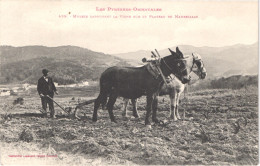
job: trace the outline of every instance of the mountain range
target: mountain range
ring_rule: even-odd
[[[35,84],[41,75],[41,71],[44,67],[50,70],[55,82],[62,84],[66,84],[75,83],[88,80],[97,80],[105,69],[111,66],[131,66],[142,65],[141,59],[145,57],[150,59],[151,51],[143,50],[133,52],[110,55],[100,52],[96,52],[85,48],[74,46],[61,46],[57,47],[35,46],[25,46],[21,47],[5,46],[0,46],[0,58],[1,64],[0,79],[0,83],[31,83]],[[189,55],[194,52],[200,54],[207,70],[208,78],[227,77],[233,75],[251,75],[258,74],[258,43],[250,45],[245,45],[239,44],[231,46],[219,47],[196,47],[188,45],[180,45],[178,46],[185,56],[187,54]],[[167,48],[159,51],[162,57],[170,54]],[[170,48],[175,51],[176,46]]]
[[[189,45],[180,45],[178,46],[184,55],[190,55],[195,52],[201,55],[202,59],[207,70],[208,75],[210,78],[221,77],[227,77],[233,75],[253,75],[258,74],[258,43],[255,43],[251,45],[236,44],[236,45],[221,47],[196,47]],[[150,58],[151,56],[151,51],[139,50],[140,51],[117,54],[113,55],[123,59],[130,60],[134,60],[136,63],[136,65],[140,64],[143,57]],[[171,54],[167,48],[162,50],[158,50],[161,56],[165,56]],[[175,50],[177,46],[169,47],[173,50]]]
[[[99,52],[92,51],[88,49],[74,46],[44,47],[46,46],[28,46],[20,47],[4,46],[0,46],[0,56],[1,64],[0,79],[0,83],[10,83],[14,82],[25,83],[31,83],[35,84],[41,75],[42,75],[41,70],[45,68],[49,69],[51,75],[54,79],[54,81],[63,84],[77,83],[77,82],[89,80],[97,80],[102,72],[107,68],[114,65],[121,66],[128,66],[130,65],[120,58]]]

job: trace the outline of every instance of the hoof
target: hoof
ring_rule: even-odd
[[[122,113],[122,114],[123,117],[127,117],[127,114],[126,113]]]
[[[174,121],[177,121],[178,119],[176,116],[170,115],[170,119]]]
[[[151,128],[152,130],[152,126],[150,125],[146,125],[146,129],[150,130]]]
[[[97,121],[97,118],[92,118],[92,121],[95,122]]]
[[[111,120],[111,122],[116,123],[118,122],[115,120]]]
[[[179,120],[175,117],[174,119],[174,117],[170,117],[169,120],[172,121],[177,121]]]
[[[164,120],[165,121],[160,121],[159,126],[165,127],[169,124],[168,121]]]
[[[195,118],[191,117],[187,120],[192,121],[193,121],[193,119]]]
[[[152,121],[156,123],[160,123],[160,121],[156,118],[157,119],[152,119]]]
[[[135,118],[139,118],[139,115],[133,115]]]
[[[174,115],[172,114],[170,114],[169,117],[169,119],[174,119]]]
[[[125,120],[129,120],[129,117],[124,117],[121,119]]]

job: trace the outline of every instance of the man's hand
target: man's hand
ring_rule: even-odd
[[[55,91],[55,94],[58,95],[59,94],[58,91]]]
[[[40,97],[44,97],[44,95],[42,94],[40,94]]]

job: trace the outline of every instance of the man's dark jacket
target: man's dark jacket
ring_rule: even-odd
[[[40,96],[40,94],[47,95],[51,95],[49,96],[53,97],[54,93],[56,90],[56,88],[53,82],[52,78],[48,77],[48,82],[45,80],[43,76],[38,80],[37,90]]]

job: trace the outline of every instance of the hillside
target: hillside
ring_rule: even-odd
[[[1,62],[0,83],[33,83],[35,84],[41,74],[42,68],[47,68],[52,71],[52,75],[55,81],[61,84],[66,84],[75,83],[86,80],[98,80],[98,79],[103,71],[110,66],[118,65],[121,66],[134,66],[142,64],[141,59],[144,57],[150,58],[151,51],[141,50],[134,52],[110,55],[99,52],[92,51],[88,49],[75,46],[62,46],[56,47],[34,46],[15,47],[9,46],[0,46],[0,58]],[[185,54],[191,54],[192,52],[196,52],[200,54],[206,67],[208,75],[206,79],[212,79],[224,77],[228,77],[234,75],[254,75],[258,74],[258,43],[250,45],[245,45],[239,44],[231,46],[219,47],[196,47],[188,45],[180,45],[179,48]],[[158,50],[163,57],[169,54],[168,49]],[[175,49],[175,46],[170,48]]]
[[[119,58],[116,58],[110,55],[98,52],[95,52],[88,49],[75,46],[62,46],[56,47],[34,46],[15,47],[9,46],[1,46],[0,49],[0,54],[1,60],[3,64],[20,61],[24,61],[41,57],[45,57],[49,58],[60,59],[72,60],[74,61],[83,62],[89,65],[89,64],[93,64],[93,62],[99,64],[106,64],[107,62],[111,62],[111,60],[119,61]]]
[[[258,43],[250,45],[245,45],[239,44],[231,46],[219,47],[196,47],[188,45],[179,45],[180,50],[185,54],[190,54],[196,52],[201,55],[205,65],[208,73],[208,77],[212,78],[215,77],[220,77],[224,76],[226,77],[237,74],[246,75],[258,74]],[[144,57],[150,58],[151,51],[139,50],[140,51],[126,53],[116,54],[114,56],[120,57],[123,59],[132,59],[140,61]],[[168,48],[163,50],[159,50],[159,53],[163,56],[169,55]],[[175,50],[176,46],[170,48]]]
[[[130,66],[125,61],[117,57],[102,53],[92,51],[87,49],[74,46],[47,47],[43,46],[29,46],[21,47],[1,46],[0,49],[1,69],[0,76],[0,83],[8,83],[19,82],[36,83],[38,79],[41,75],[41,69],[46,68],[53,72],[51,74],[55,81],[61,84],[66,84],[79,82],[85,80],[96,80],[104,70],[110,66],[118,65],[121,66]]]

